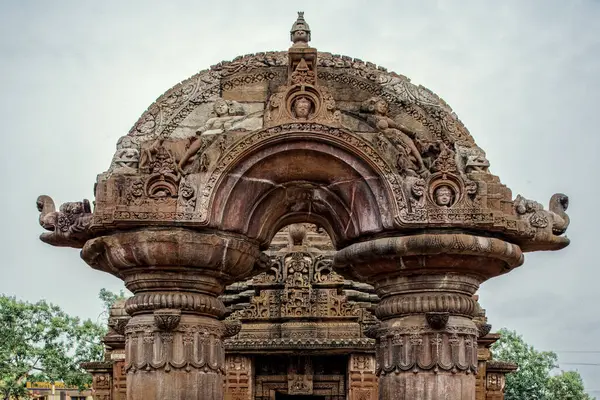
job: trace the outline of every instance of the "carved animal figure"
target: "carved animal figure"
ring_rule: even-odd
[[[40,212],[39,221],[40,225],[45,229],[50,230],[54,230],[57,224],[57,215],[54,201],[50,196],[44,195],[40,195],[37,199],[36,205],[39,212]]]
[[[67,202],[61,205],[59,211],[56,211],[55,204],[51,197],[44,195],[38,197],[36,204],[38,211],[40,211],[39,221],[41,226],[51,233],[41,233],[40,238],[42,241],[52,245],[59,246],[81,248],[91,235],[88,229],[93,216],[90,203],[86,198],[80,202]]]
[[[569,198],[564,194],[560,193],[556,193],[551,197],[549,205],[549,209],[553,216],[553,221],[552,228],[554,235],[561,235],[565,233],[570,223],[570,218],[566,213],[569,203]]]
[[[569,201],[568,196],[561,193],[557,193],[552,196],[549,203],[549,211],[544,210],[542,205],[518,195],[514,203],[516,213],[522,219],[528,221],[529,225],[537,230],[536,236],[542,237],[559,236],[565,233],[571,221],[566,213]]]

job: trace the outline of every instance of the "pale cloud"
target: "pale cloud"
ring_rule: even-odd
[[[492,161],[492,170],[516,193],[544,202],[559,190],[571,196],[571,246],[560,253],[527,255],[524,267],[484,284],[480,296],[495,329],[505,326],[523,333],[528,341],[542,349],[573,350],[600,350],[594,339],[600,334],[597,306],[600,301],[595,244],[600,217],[594,211],[599,193],[595,162],[600,143],[596,120],[600,94],[600,3],[596,1],[391,1],[353,1],[304,1],[302,6],[313,31],[313,45],[321,50],[348,55],[380,64],[434,90],[452,106]],[[99,2],[59,1],[0,2],[0,71],[4,184],[1,204],[5,216],[0,248],[4,260],[0,291],[30,300],[46,298],[74,314],[95,318],[101,311],[96,296],[101,286],[116,290],[122,286],[118,279],[85,266],[75,250],[51,248],[39,242],[35,198],[43,192],[51,195],[59,202],[91,197],[96,174],[108,168],[117,138],[126,133],[143,111],[165,90],[196,72],[218,62],[242,54],[270,50],[285,50],[289,44],[289,32],[298,4],[273,1],[229,1],[224,6],[194,1],[110,1]],[[600,362],[600,354],[564,354],[559,354],[564,362]],[[600,380],[600,367],[579,367],[590,389]]]

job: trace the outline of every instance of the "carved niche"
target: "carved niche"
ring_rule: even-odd
[[[317,84],[317,50],[308,46],[308,41],[310,37],[310,32],[306,30],[307,24],[297,21],[292,36],[294,43],[289,52],[288,82],[277,90],[269,99],[266,109],[264,121],[266,128],[287,123],[299,122],[306,123],[317,123],[334,126],[341,126],[341,114],[336,108],[335,100],[330,92]]]

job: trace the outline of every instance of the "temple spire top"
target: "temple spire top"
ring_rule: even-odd
[[[292,45],[295,47],[306,47],[311,39],[311,33],[310,28],[308,24],[304,18],[304,12],[300,11],[299,10],[297,19],[294,23],[290,31],[291,35],[291,40],[294,44]]]

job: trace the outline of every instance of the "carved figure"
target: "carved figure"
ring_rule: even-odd
[[[122,136],[117,143],[117,150],[113,158],[111,165],[111,171],[116,174],[137,174],[138,169],[140,154],[138,149],[129,136]]]
[[[204,126],[200,127],[196,133],[207,135],[221,133],[232,130],[234,123],[244,119],[246,115],[245,111],[239,102],[232,101],[227,101],[219,98],[214,104],[213,108],[214,116],[208,119]]]
[[[196,133],[198,137],[192,143],[185,154],[181,159],[178,165],[179,170],[182,170],[192,159],[200,154],[200,158],[203,154],[202,151],[207,147],[209,139],[206,136],[227,132],[237,128],[245,130],[247,128],[235,125],[246,119],[253,120],[246,125],[253,126],[254,122],[259,121],[261,117],[249,117],[246,113],[241,104],[237,102],[219,99],[214,103],[213,110],[215,116],[211,117],[204,125],[198,129]],[[200,161],[200,171],[205,172],[208,167],[208,159],[205,155]]]
[[[568,196],[561,193],[557,193],[552,196],[549,203],[549,211],[544,210],[541,204],[518,195],[514,202],[515,211],[519,217],[528,221],[531,226],[538,229],[556,236],[559,236],[565,233],[570,223],[570,219],[566,212],[569,201]]]
[[[194,188],[190,182],[186,180],[183,180],[180,185],[179,191],[180,197],[180,204],[186,207],[193,209],[196,203],[196,192]]]
[[[44,242],[55,246],[59,246],[81,248],[91,235],[88,229],[93,216],[90,203],[86,198],[80,202],[68,202],[61,205],[59,211],[56,211],[54,202],[50,196],[42,195],[37,198],[37,208],[40,213],[39,221],[41,226],[45,229],[52,232],[40,234],[40,239]]]
[[[442,185],[435,189],[434,196],[435,201],[438,206],[446,207],[450,207],[453,203],[454,197],[455,197],[453,191],[448,185]]]
[[[459,169],[462,173],[481,172],[487,172],[490,165],[489,161],[487,159],[484,151],[478,147],[467,147],[459,145],[456,145],[456,162]]]
[[[175,159],[169,150],[164,145],[164,138],[156,139],[151,146],[143,150],[141,159],[140,160],[140,170],[145,173],[171,174],[175,174]]]
[[[297,98],[294,102],[293,108],[294,116],[297,119],[301,121],[305,121],[309,119],[311,115],[313,109],[313,105],[311,100],[308,97],[302,96]]]
[[[427,175],[428,172],[425,166],[422,158],[413,140],[416,139],[416,133],[403,125],[398,123],[388,116],[388,104],[385,100],[375,97],[364,102],[360,109],[367,113],[372,114],[376,128],[383,132],[391,142],[397,146],[402,146],[415,164],[419,175]]]
[[[568,208],[569,203],[569,199],[566,195],[561,193],[557,193],[552,196],[549,203],[549,209],[552,214],[553,218],[552,230],[555,235],[561,235],[565,233],[570,223],[570,219],[566,212]]]

